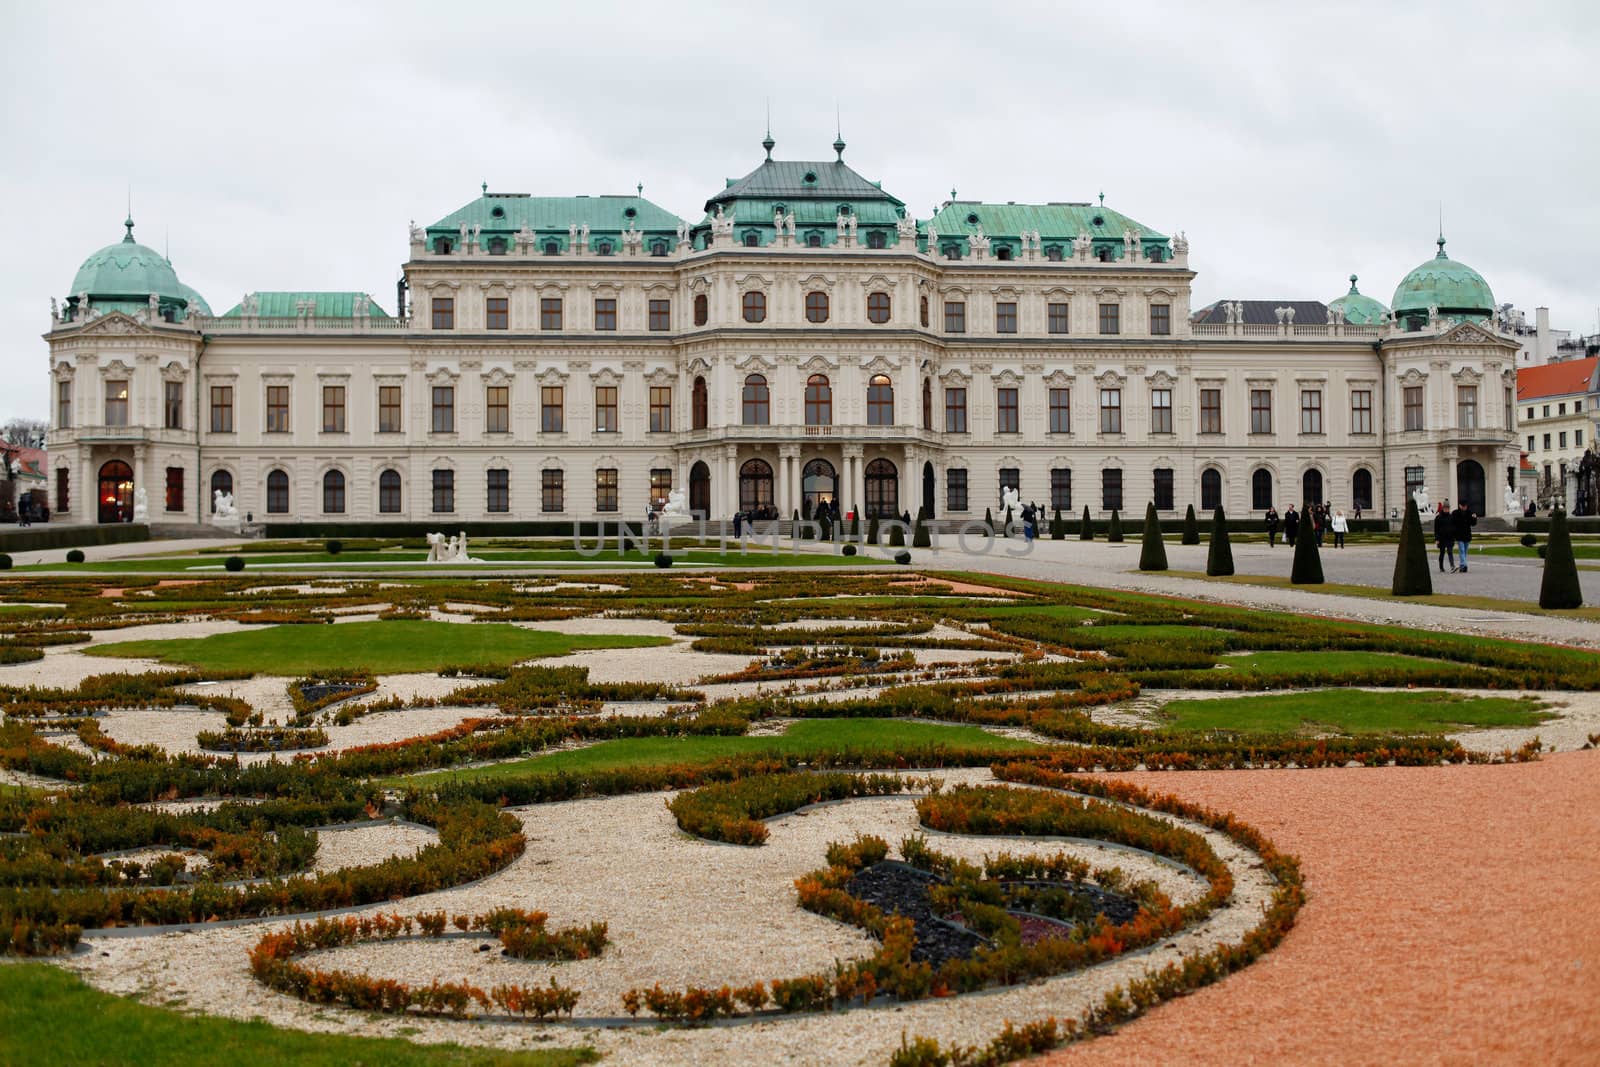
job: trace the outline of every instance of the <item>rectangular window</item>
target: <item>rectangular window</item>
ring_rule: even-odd
[[[1050,471],[1050,507],[1056,511],[1070,511],[1072,507],[1072,470],[1065,468],[1055,468]]]
[[[615,512],[619,510],[618,489],[618,470],[614,468],[598,468],[596,472],[596,512]]]
[[[289,400],[290,388],[285,385],[275,385],[266,387],[266,433],[287,433],[289,429]]]
[[[183,383],[169,381],[164,383],[164,425],[166,429],[179,430],[183,429]]]
[[[595,408],[595,432],[604,433],[611,433],[619,431],[618,408],[618,389],[614,386],[600,386],[595,388],[594,400]]]
[[[1550,433],[1545,433],[1542,437],[1543,450],[1549,451],[1552,446],[1552,437]]]
[[[650,299],[648,306],[648,326],[650,331],[667,331],[671,329],[671,301],[666,299]]]
[[[432,410],[431,433],[455,433],[455,391],[453,386],[437,386],[432,388]]]
[[[1017,304],[1013,302],[996,302],[996,333],[1017,333]]]
[[[432,476],[432,512],[437,513],[454,513],[454,471],[445,469],[436,469],[431,472]]]
[[[1425,468],[1421,466],[1408,466],[1404,468],[1405,492],[1405,498],[1410,499],[1416,491],[1423,487],[1425,478]]]
[[[962,333],[966,332],[965,302],[947,301],[944,303],[945,333]]]
[[[1268,434],[1273,432],[1272,411],[1272,391],[1268,389],[1251,389],[1250,394],[1251,415],[1250,432],[1254,434]]]
[[[1369,434],[1373,433],[1372,408],[1372,390],[1358,389],[1351,392],[1351,432],[1355,434]]]
[[[1557,416],[1566,416],[1566,402],[1560,402],[1557,406]],[[1467,388],[1465,387],[1457,387],[1460,388]]]
[[[1121,389],[1100,389],[1100,433],[1122,433],[1121,404]]]
[[[671,468],[651,468],[650,473],[650,505],[655,508],[663,507],[667,501],[672,490],[673,474]]]
[[[486,410],[485,433],[509,433],[509,386],[487,386],[486,391]]]
[[[1155,335],[1171,335],[1171,309],[1169,304],[1151,304],[1150,309],[1150,334]]]
[[[557,469],[546,469],[541,472],[541,511],[548,513],[558,513],[564,511],[564,471]]]
[[[1574,431],[1574,446],[1580,448],[1584,445],[1584,432],[1581,428]]]
[[[1504,427],[1508,429],[1514,426],[1514,401],[1512,387],[1504,387]],[[1582,411],[1582,402],[1578,400],[1575,404],[1575,413]]]
[[[1014,388],[998,388],[997,393],[997,410],[996,433],[1018,433],[1019,428],[1018,390]]]
[[[454,297],[434,297],[431,302],[432,328],[436,330],[453,330],[454,324]]]
[[[56,429],[64,429],[72,426],[72,383],[68,381],[59,381],[57,385],[57,398]],[[58,511],[66,510],[58,507]]]
[[[562,330],[562,298],[542,298],[540,302],[540,330],[557,331]]]
[[[1541,408],[1541,417],[1546,418],[1550,417],[1550,404],[1544,404]]]
[[[126,379],[120,380],[106,380],[105,385],[105,425],[110,426],[126,426],[128,422],[129,394],[129,384]]]
[[[541,432],[552,433],[564,432],[564,386],[546,386],[541,388]]]
[[[1323,434],[1322,390],[1318,389],[1301,389],[1300,432],[1304,434]]]
[[[1404,428],[1408,431],[1422,430],[1424,426],[1424,390],[1422,386],[1406,386],[1403,390]]]
[[[1071,388],[1050,388],[1049,393],[1049,433],[1071,433]]]
[[[1069,332],[1069,305],[1065,303],[1049,303],[1047,316],[1048,332],[1052,334],[1065,334]]]
[[[398,386],[379,386],[378,391],[378,432],[383,433],[400,433],[402,426],[402,388]]]
[[[1558,433],[1558,448],[1565,449],[1567,446],[1567,431],[1562,431]]]
[[[1535,438],[1533,435],[1529,435],[1526,440],[1527,441],[1526,450],[1530,452],[1535,451]]]
[[[232,433],[234,429],[233,406],[233,386],[211,386],[210,391],[210,428],[213,433]]]
[[[1574,401],[1574,413],[1581,413],[1583,409],[1583,400]],[[1509,388],[1507,391],[1509,397]]]
[[[965,388],[945,388],[945,432],[967,433],[967,392]]]
[[[1123,506],[1123,472],[1119,469],[1102,469],[1102,511],[1120,510]]]
[[[1157,434],[1173,434],[1172,393],[1170,389],[1152,389],[1151,394],[1151,432]]]
[[[1016,490],[1020,495],[1020,468],[1001,468],[998,470],[999,500],[1004,500],[1006,490]],[[1018,519],[1021,517],[1013,514],[1012,519]]]
[[[968,510],[968,473],[966,469],[956,468],[949,468],[947,472],[947,510],[958,512],[964,512]]]
[[[1100,303],[1099,308],[1099,332],[1104,335],[1120,334],[1120,305],[1113,303]]]
[[[617,302],[615,298],[596,298],[594,302],[594,328],[598,331],[615,331],[617,327]]]
[[[180,512],[184,510],[184,469],[180,467],[166,467],[165,506],[167,512]]]
[[[1203,434],[1222,434],[1221,402],[1222,394],[1221,388],[1202,388],[1200,392],[1200,421],[1199,432]]]
[[[56,510],[64,516],[70,515],[70,474],[68,468],[62,467],[56,470]]]
[[[346,391],[344,386],[329,386],[322,387],[322,429],[324,433],[346,433]]]
[[[491,330],[507,330],[509,326],[509,298],[503,297],[487,297],[485,308],[485,328]]]
[[[509,513],[509,470],[492,468],[486,471],[487,480],[486,485],[487,491],[486,510],[490,513]]]
[[[1457,386],[1458,427],[1468,429],[1476,429],[1478,424],[1478,387],[1474,386]]]
[[[1158,511],[1169,511],[1174,509],[1174,471],[1169,468],[1156,468],[1153,472],[1153,498],[1155,506]]]
[[[672,428],[672,395],[673,391],[671,386],[650,386],[649,391],[649,431],[653,433],[660,432],[670,432]]]
[[[271,514],[286,514],[289,510],[289,484],[287,476],[281,471],[275,470],[267,477],[266,495],[267,511]]]

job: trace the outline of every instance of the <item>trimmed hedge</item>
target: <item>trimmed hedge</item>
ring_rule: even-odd
[[[151,540],[148,524],[123,524],[53,528],[0,529],[0,547],[12,552],[141,542]]]

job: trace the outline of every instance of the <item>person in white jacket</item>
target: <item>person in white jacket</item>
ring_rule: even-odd
[[[1344,548],[1345,535],[1348,531],[1348,523],[1342,511],[1335,511],[1330,523],[1330,527],[1334,537],[1334,544],[1336,548]]]

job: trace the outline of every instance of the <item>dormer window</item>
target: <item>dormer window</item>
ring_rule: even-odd
[[[668,255],[668,248],[666,242],[657,240],[651,243],[651,250],[650,254],[655,257],[664,257]]]
[[[1100,262],[1112,262],[1113,258],[1113,253],[1110,247],[1102,246],[1097,251],[1097,257]]]
[[[507,248],[507,240],[503,237],[491,237],[487,244],[489,254],[494,255],[502,255],[506,254]]]
[[[961,249],[959,245],[955,244],[943,245],[943,253],[946,259],[951,260],[957,260],[961,259]]]
[[[881,231],[870,231],[867,236],[867,247],[871,249],[882,249],[886,247],[886,239],[885,234]]]
[[[558,241],[551,240],[544,243],[543,248],[543,254],[547,256],[558,256],[560,253],[560,246]]]
[[[1002,245],[997,247],[996,252],[996,260],[1008,261],[1012,259],[1011,249],[1007,246]]]
[[[451,254],[452,248],[452,242],[447,238],[441,237],[435,239],[434,246],[434,253],[440,255],[447,255]]]
[[[806,240],[806,246],[812,248],[818,248],[822,247],[822,234],[815,232],[807,233]]]
[[[759,247],[759,234],[755,231],[748,231],[743,236],[743,245],[746,247]]]
[[[1164,262],[1165,256],[1164,250],[1159,247],[1154,247],[1148,250],[1147,257],[1150,262],[1158,263]]]
[[[602,256],[609,256],[613,254],[613,245],[608,241],[599,241],[595,248],[595,254]]]
[[[1063,251],[1060,245],[1052,245],[1045,248],[1046,260],[1054,262],[1059,262],[1063,260]]]

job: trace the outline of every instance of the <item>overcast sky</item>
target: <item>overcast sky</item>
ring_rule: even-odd
[[[64,298],[81,260],[119,237],[130,186],[139,241],[169,252],[177,272],[220,313],[252,289],[365,289],[391,311],[410,218],[426,225],[490,189],[547,195],[626,193],[643,181],[648,199],[696,219],[707,197],[757,165],[769,97],[778,159],[830,159],[837,101],[850,164],[926,217],[954,186],[962,198],[1043,202],[1095,197],[1160,232],[1188,232],[1196,307],[1218,298],[1333,299],[1357,272],[1363,291],[1387,303],[1403,273],[1432,255],[1441,203],[1450,255],[1479,269],[1501,302],[1549,306],[1556,328],[1596,331],[1600,237],[1600,5],[1576,3],[1247,4],[1191,3],[887,4],[349,3],[53,3],[0,0],[0,55],[7,80],[0,137],[0,189],[11,253],[0,262],[0,416],[46,416],[48,298]]]

